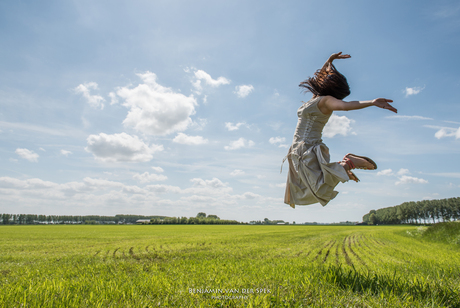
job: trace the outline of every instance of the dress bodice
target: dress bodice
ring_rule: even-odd
[[[294,135],[293,144],[298,144],[304,142],[307,144],[316,144],[322,142],[322,132],[324,127],[332,114],[326,115],[321,112],[317,106],[322,97],[316,97],[303,104],[297,111],[298,117],[298,121],[296,129]]]

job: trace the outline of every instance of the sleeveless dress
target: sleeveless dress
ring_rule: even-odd
[[[292,144],[286,157],[289,163],[289,170],[287,179],[285,197],[284,202],[294,208],[296,204],[299,205],[307,205],[319,202],[323,207],[339,193],[333,189],[340,182],[347,182],[349,178],[344,168],[337,162],[330,163],[329,149],[322,141],[322,131],[328,120],[331,114],[327,115],[323,114],[318,108],[318,104],[322,97],[316,97],[305,103],[297,110],[298,120]]]

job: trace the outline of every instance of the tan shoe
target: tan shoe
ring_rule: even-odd
[[[348,153],[349,154],[345,155],[342,162],[347,165],[350,169],[346,171],[350,179],[356,182],[359,182],[359,180],[355,174],[351,171],[353,169],[358,169],[373,170],[377,169],[377,166],[375,162],[369,158],[364,156],[359,156],[354,154]]]

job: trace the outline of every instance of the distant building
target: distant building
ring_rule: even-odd
[[[140,220],[136,220],[136,224],[146,224],[150,223],[150,219],[138,219]]]

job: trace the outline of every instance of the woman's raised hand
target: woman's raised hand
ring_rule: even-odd
[[[352,57],[348,54],[346,54],[342,55],[342,52],[338,52],[340,53],[335,53],[330,56],[328,60],[330,62],[331,62],[336,59],[345,59],[350,58]]]
[[[393,112],[397,113],[397,109],[391,106],[389,103],[393,102],[393,100],[382,98],[377,98],[372,101],[372,104],[380,108],[389,110]]]

